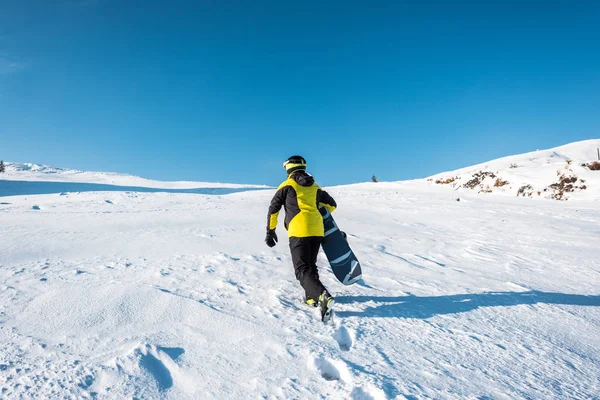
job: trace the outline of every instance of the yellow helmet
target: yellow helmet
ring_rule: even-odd
[[[298,170],[306,170],[306,160],[302,157],[297,155],[289,157],[283,164],[284,169],[285,168],[288,175]]]

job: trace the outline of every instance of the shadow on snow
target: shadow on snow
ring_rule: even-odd
[[[76,192],[130,192],[153,193],[203,194],[204,195],[223,195],[245,191],[258,190],[264,190],[261,188],[206,188],[184,189],[168,189],[130,186],[121,186],[105,184],[87,183],[63,182],[27,181],[14,181],[0,180],[0,197],[7,196],[36,195]]]
[[[600,306],[600,295],[589,295],[569,294],[535,291],[525,292],[492,292],[472,294],[464,294],[443,296],[421,297],[412,295],[392,297],[364,296],[336,296],[336,302],[341,304],[364,303],[371,302],[375,304],[360,311],[339,311],[335,313],[341,317],[359,316],[364,317],[399,318],[415,318],[424,319],[438,315],[468,312],[481,307],[502,307],[522,305],[545,304],[591,306]]]

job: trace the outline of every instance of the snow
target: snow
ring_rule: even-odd
[[[93,172],[53,167],[29,163],[18,163],[6,162],[6,172],[2,175],[2,179],[13,181],[63,183],[62,187],[66,188],[65,192],[78,190],[69,190],[72,186],[63,184],[67,183],[80,184],[98,188],[105,191],[114,190],[122,190],[122,188],[113,188],[113,186],[123,186],[133,188],[137,190],[150,189],[168,189],[179,190],[209,188],[243,189],[254,188],[269,188],[264,185],[246,185],[222,183],[192,182],[187,181],[169,182],[151,180],[126,174],[107,172]]]
[[[513,194],[492,195],[464,189],[458,192],[423,180],[389,183],[368,183],[327,188],[340,205],[334,216],[363,265],[364,281],[346,287],[335,280],[322,253],[319,257],[321,278],[337,299],[334,324],[322,325],[317,311],[302,304],[302,292],[294,277],[284,231],[278,228],[280,243],[271,250],[263,243],[267,207],[274,190],[246,190],[227,194],[129,191],[130,179],[121,190],[71,192],[54,186],[55,193],[0,196],[0,398],[135,398],[154,399],[241,398],[415,399],[494,398],[579,399],[600,397],[600,204],[594,194],[600,180],[600,172],[590,172],[587,181],[589,191],[578,193],[569,201],[521,198]],[[533,165],[516,168],[542,180]],[[34,181],[40,177],[21,171],[17,181]],[[52,180],[68,185],[71,181],[58,171]],[[548,155],[544,152],[537,170],[544,171]],[[557,149],[557,154],[576,155]]]
[[[538,199],[551,197],[556,192],[548,186],[559,182],[561,176],[576,177],[575,187],[573,192],[566,193],[566,198],[574,200],[581,199],[587,199],[596,200],[600,199],[600,182],[597,178],[598,171],[592,171],[581,165],[598,160],[597,150],[600,146],[600,139],[594,139],[569,144],[555,148],[506,157],[473,166],[435,175],[427,179],[430,184],[434,184],[438,181],[454,180],[448,184],[436,183],[440,186],[446,186],[462,192],[469,191],[510,195],[515,196],[520,188],[527,185],[531,185],[531,189],[527,191],[526,196]],[[471,189],[465,188],[465,184],[472,180],[475,174],[481,171],[491,172],[496,176],[488,177]],[[495,186],[497,179],[508,182],[505,186]],[[584,185],[586,189],[578,189]]]

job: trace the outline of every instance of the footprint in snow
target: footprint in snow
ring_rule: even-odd
[[[373,387],[366,388],[360,387],[356,387],[350,394],[350,399],[355,400],[374,400],[385,399],[388,397],[380,389]]]
[[[341,325],[340,328],[336,330],[334,334],[334,338],[337,342],[339,346],[342,351],[349,351],[353,344],[353,336],[350,330]]]
[[[332,381],[342,381],[347,382],[351,381],[351,374],[346,366],[343,361],[337,361],[329,359],[325,357],[320,357],[315,360],[315,365],[321,375],[325,380]]]
[[[172,348],[157,346],[147,344],[141,346],[135,351],[138,361],[139,366],[147,372],[154,380],[159,391],[164,392],[172,387],[174,382],[172,370],[177,368],[177,363],[178,358],[185,353],[185,349],[176,347]]]
[[[173,386],[173,379],[170,371],[161,360],[150,353],[145,354],[141,355],[139,364],[143,368],[153,377],[156,382],[159,391],[163,391],[167,390]]]

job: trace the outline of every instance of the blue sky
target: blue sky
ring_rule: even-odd
[[[369,1],[209,1],[25,0],[0,2],[0,159],[26,161],[79,169],[124,172],[156,179],[278,184],[284,177],[281,161],[293,154],[303,155],[320,185],[367,181],[374,172],[382,181],[416,178],[508,155],[600,136],[600,1],[491,1],[487,2]]]

